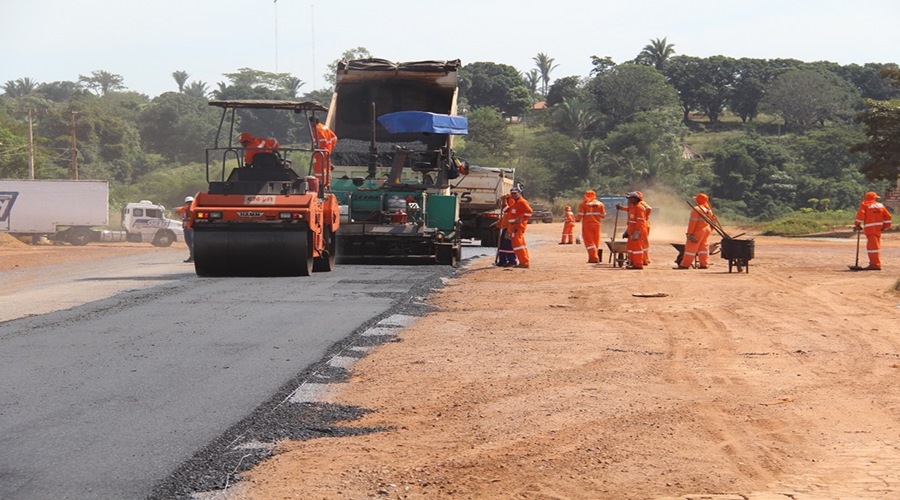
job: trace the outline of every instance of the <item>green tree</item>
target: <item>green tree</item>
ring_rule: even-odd
[[[558,64],[554,65],[555,59],[543,53],[538,53],[533,59],[540,76],[541,86],[541,94],[546,96],[549,86],[551,72],[558,66]]]
[[[865,102],[865,110],[858,118],[864,127],[867,140],[856,144],[852,147],[852,151],[866,154],[868,158],[863,164],[860,169],[867,179],[874,180],[880,179],[894,181],[900,178],[900,99],[881,101],[868,98]],[[895,67],[889,67],[881,69],[881,75],[892,83],[895,87],[900,88],[900,70]]]
[[[737,210],[750,217],[774,218],[789,212],[794,205],[797,187],[796,182],[788,172],[790,160],[790,154],[778,141],[757,136],[747,136],[740,139],[723,143],[710,154],[712,171],[715,177],[710,195],[718,199],[730,202],[725,205]]]
[[[508,65],[489,62],[475,62],[462,67],[459,72],[459,88],[461,96],[466,98],[470,107],[493,107],[500,111],[504,116],[521,116],[522,112],[529,107],[530,102],[528,89],[524,85],[518,71],[513,67]]]
[[[142,144],[147,152],[160,154],[172,163],[198,162],[205,161],[204,148],[211,144],[217,129],[220,116],[220,111],[208,105],[207,100],[173,92],[167,92],[158,96],[141,112],[139,121]]]
[[[608,56],[605,57],[591,56],[591,59],[593,67],[590,73],[590,76],[597,76],[601,75],[605,73],[616,66],[616,64],[612,58]]]
[[[576,98],[566,99],[560,104],[554,107],[553,114],[554,121],[558,130],[572,138],[576,141],[580,141],[586,136],[588,131],[592,129],[600,123],[602,117],[587,101]]]
[[[282,83],[282,87],[285,91],[288,97],[292,99],[296,98],[299,90],[305,83],[298,78],[291,76],[284,79]]]
[[[583,100],[589,97],[584,91],[580,76],[567,76],[554,81],[549,90],[545,99],[547,106],[554,106],[561,103],[566,99],[578,98]]]
[[[3,86],[5,95],[14,98],[28,96],[35,92],[38,86],[37,82],[27,77],[25,78],[21,78],[14,81],[11,80],[6,82]]]
[[[589,84],[589,89],[596,103],[596,107],[608,117],[612,127],[632,119],[636,113],[650,110],[677,109],[678,99],[674,88],[667,84],[662,74],[651,67],[633,64],[622,64],[594,78]]]
[[[49,100],[59,103],[63,103],[78,97],[82,97],[88,92],[81,87],[79,83],[68,81],[56,81],[58,82],[43,83],[38,86],[37,93]]]
[[[660,72],[664,72],[666,63],[669,58],[675,54],[674,45],[667,43],[667,38],[650,40],[650,43],[646,45],[638,56],[635,61],[640,64],[648,64],[653,66]]]
[[[182,94],[185,90],[185,85],[186,85],[190,75],[185,71],[179,70],[175,70],[172,74],[173,79],[175,80],[178,87],[178,91]]]
[[[535,96],[537,92],[537,88],[540,82],[540,77],[536,69],[532,69],[529,73],[525,74],[523,78],[523,82],[525,86],[528,90],[531,97],[531,102],[534,103],[536,99],[535,100]]]
[[[478,146],[482,147],[493,156],[504,158],[508,157],[511,153],[513,141],[502,115],[495,109],[488,107],[481,107],[469,111],[467,116],[469,125],[469,133],[466,138],[464,151],[469,152],[471,148]]]
[[[822,125],[828,120],[844,120],[852,114],[853,106],[859,102],[859,97],[848,83],[833,73],[818,71],[814,69],[799,69],[784,72],[776,78],[768,88],[761,104],[763,108],[782,117],[786,127],[799,131],[804,131],[818,124]]]
[[[79,75],[79,82],[83,83],[87,88],[94,91],[100,96],[104,96],[111,92],[125,89],[124,83],[124,79],[121,75],[115,74],[102,70],[92,72],[91,76]]]
[[[184,90],[184,94],[189,96],[199,98],[206,99],[209,93],[206,83],[198,80],[190,83]]]

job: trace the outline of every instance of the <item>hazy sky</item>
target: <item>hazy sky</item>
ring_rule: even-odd
[[[592,68],[590,56],[610,56],[617,64],[634,58],[651,39],[666,37],[678,54],[702,57],[714,55],[763,58],[793,58],[809,62],[825,60],[841,63],[900,62],[900,3],[896,0],[617,0],[559,0],[544,2],[484,0],[337,0],[331,1],[261,0],[0,0],[0,84],[26,76],[40,83],[76,79],[99,69],[123,76],[126,88],[152,96],[178,89],[171,74],[180,69],[215,90],[223,75],[244,67],[290,73],[306,82],[300,93],[327,86],[324,77],[328,65],[349,49],[363,46],[375,57],[397,61],[461,59],[463,64],[481,61],[509,64],[525,73],[534,67],[534,57],[542,51],[558,63],[550,77],[587,76]]]

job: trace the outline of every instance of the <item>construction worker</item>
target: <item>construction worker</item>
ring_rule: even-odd
[[[646,230],[643,234],[642,239],[642,246],[644,250],[643,256],[644,260],[643,265],[646,266],[650,264],[649,249],[649,234],[651,227],[650,216],[653,209],[646,202],[641,191],[634,191],[639,196],[641,200],[640,202],[644,208],[646,213]]]
[[[244,155],[244,166],[251,166],[256,155],[260,153],[274,153],[281,147],[276,139],[258,138],[254,137],[251,133],[245,132],[239,135],[238,141],[245,150]]]
[[[891,215],[885,206],[877,201],[880,197],[874,192],[867,192],[859,207],[854,225],[854,231],[863,231],[867,239],[866,247],[869,261],[869,265],[864,270],[881,270],[882,264],[880,259],[881,237],[882,231],[891,227],[892,223]]]
[[[699,192],[695,197],[696,205],[692,207],[686,234],[685,250],[681,260],[675,269],[688,269],[692,267],[696,258],[700,269],[707,269],[709,264],[709,249],[708,240],[711,233],[711,227],[708,221],[716,220],[707,195]]]
[[[184,200],[184,205],[176,209],[176,213],[180,215],[182,219],[182,223],[184,239],[189,251],[189,257],[183,261],[186,263],[190,263],[194,261],[194,256],[193,231],[191,223],[192,208],[194,197],[188,195]]]
[[[509,223],[507,218],[507,214],[514,201],[511,196],[507,194],[502,196],[502,207],[500,219],[497,226],[500,228],[500,237],[498,247],[498,254],[497,265],[501,267],[513,267],[517,265],[516,255],[513,249],[511,239],[507,238]]]
[[[560,245],[567,244],[573,244],[574,240],[574,227],[576,220],[574,213],[572,211],[571,206],[565,206],[564,221],[561,238]]]
[[[324,174],[331,171],[332,167],[330,156],[338,140],[336,134],[329,128],[321,123],[318,118],[311,115],[309,119],[310,125],[310,130],[313,135],[313,143],[316,151],[313,157],[313,163],[315,176],[319,182],[319,186],[324,186],[326,189],[330,187],[330,177]]]
[[[637,192],[630,192],[626,194],[628,201],[627,208],[617,204],[617,209],[627,211],[628,215],[627,227],[622,237],[627,240],[626,247],[628,254],[629,264],[625,267],[628,269],[643,269],[644,263],[644,256],[645,250],[643,246],[643,241],[646,231],[646,208],[641,204],[642,196]]]
[[[605,207],[602,202],[596,199],[596,194],[594,190],[589,190],[584,193],[584,199],[579,205],[575,220],[582,223],[582,238],[588,254],[588,263],[600,263],[599,257],[601,234],[601,224],[606,215]]]
[[[511,242],[512,248],[515,253],[518,263],[515,267],[520,268],[530,268],[530,263],[529,254],[525,238],[525,232],[529,221],[533,214],[531,206],[523,196],[519,187],[515,187],[510,190],[510,195],[513,202],[509,207],[506,216],[508,222],[507,235]]]

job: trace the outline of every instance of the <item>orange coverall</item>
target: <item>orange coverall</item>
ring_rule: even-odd
[[[564,221],[560,244],[574,244],[574,238],[573,233],[576,220],[574,213],[572,211],[570,205],[565,207]]]
[[[518,261],[517,267],[522,267],[527,268],[531,265],[525,237],[525,233],[528,222],[533,215],[533,211],[528,202],[520,195],[513,195],[512,198],[514,200],[507,210],[506,215],[508,226],[507,230],[511,236],[512,246]]]
[[[881,247],[881,232],[891,227],[892,223],[892,219],[891,215],[885,206],[876,200],[880,197],[874,192],[867,192],[856,215],[855,226],[862,229],[866,235],[867,241],[866,246],[869,263],[868,269],[877,270],[881,269],[880,251]]]
[[[711,233],[711,228],[708,222],[704,218],[712,220],[715,216],[708,202],[708,197],[705,193],[700,193],[694,198],[697,204],[692,209],[686,234],[687,238],[685,245],[685,250],[681,260],[679,266],[683,268],[689,268],[693,265],[695,258],[699,261],[699,267],[703,269],[707,268],[709,264],[709,249],[708,240]]]
[[[330,180],[326,179],[325,173],[331,166],[330,156],[337,142],[337,136],[331,129],[320,123],[316,123],[315,130],[315,149],[319,150],[313,156],[313,163],[315,176],[319,181],[319,185],[326,188],[330,187]]]
[[[582,236],[588,255],[588,263],[599,263],[599,255],[601,235],[601,223],[606,214],[605,207],[602,202],[596,199],[596,195],[594,191],[590,190],[585,192],[584,199],[579,205],[578,212],[576,215],[576,221],[582,222]]]
[[[252,165],[255,155],[259,153],[273,153],[280,148],[280,144],[276,139],[256,138],[250,138],[240,144],[245,148],[244,162],[245,166]],[[243,139],[244,134],[242,134]]]
[[[497,224],[501,231],[498,249],[498,265],[502,267],[511,267],[517,264],[515,253],[510,239],[505,237],[508,232],[509,223],[507,217],[508,212],[513,203],[512,198],[508,195],[504,195],[503,207],[500,219]]]
[[[645,210],[646,214],[646,230],[642,236],[642,246],[644,251],[643,256],[644,261],[642,262],[645,266],[650,264],[649,251],[649,233],[651,228],[650,217],[652,209],[642,198],[639,204],[642,204]]]
[[[645,252],[642,241],[645,236],[647,231],[646,216],[647,211],[643,204],[638,200],[629,199],[627,228],[628,238],[626,246],[630,263],[630,267],[634,269],[642,269],[644,264],[644,256]]]

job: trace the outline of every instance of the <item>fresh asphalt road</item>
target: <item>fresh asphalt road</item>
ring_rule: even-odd
[[[317,273],[307,278],[250,278],[200,279],[179,266],[156,264],[150,285],[117,292],[112,296],[68,309],[0,322],[0,499],[67,498],[145,498],[157,481],[248,414],[306,367],[322,358],[331,346],[388,309],[430,271],[434,266],[339,266],[332,273]],[[139,284],[141,268],[104,263],[103,269],[85,270],[98,281],[130,280]],[[58,286],[42,281],[42,293],[53,294],[61,286],[76,294],[78,286],[93,279],[62,273]],[[494,252],[490,249],[467,247],[465,256]],[[172,260],[171,253],[149,258]],[[124,276],[124,268],[132,269],[132,275]]]

